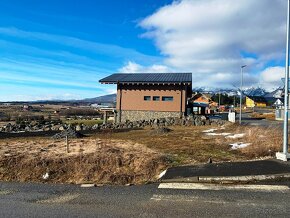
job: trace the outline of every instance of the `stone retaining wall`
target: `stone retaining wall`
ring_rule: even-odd
[[[136,111],[122,110],[121,113],[121,123],[128,121],[136,121],[143,120],[158,119],[166,117],[174,117],[179,118],[181,117],[181,113],[179,112],[168,112],[150,111]],[[118,117],[116,119],[120,121],[120,118]],[[120,113],[117,114],[119,115],[116,116],[119,116]]]
[[[190,116],[179,118],[181,117],[171,117],[150,119],[147,118],[142,120],[141,119],[134,121],[128,121],[120,123],[94,124],[96,125],[90,126],[82,124],[78,125],[73,125],[62,123],[59,124],[50,122],[38,123],[37,122],[27,123],[25,125],[17,124],[8,124],[0,128],[0,133],[3,132],[8,133],[15,132],[13,133],[30,132],[55,131],[62,131],[72,129],[76,131],[90,130],[111,129],[123,129],[142,128],[147,126],[156,127],[164,127],[176,125],[183,126],[192,126],[215,125],[223,125],[226,121],[219,119],[211,119],[204,116],[197,115],[195,116]]]

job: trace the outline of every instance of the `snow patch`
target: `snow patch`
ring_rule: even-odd
[[[237,134],[226,136],[226,138],[236,139],[239,138],[243,138],[245,135],[245,133],[240,133],[242,134]]]
[[[247,147],[248,146],[252,144],[250,143],[237,142],[237,143],[230,144],[231,147],[232,145],[231,149],[234,150],[235,150]]]
[[[210,133],[218,130],[216,129],[210,129],[202,131],[204,133]]]
[[[206,135],[213,136],[227,136],[232,134],[230,133],[206,133]]]

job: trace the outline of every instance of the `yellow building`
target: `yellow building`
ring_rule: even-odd
[[[252,108],[255,107],[266,107],[267,105],[266,100],[262,97],[250,97],[246,96],[246,107]]]

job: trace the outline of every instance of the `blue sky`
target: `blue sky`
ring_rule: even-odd
[[[258,85],[271,89],[277,86],[284,71],[284,63],[285,1],[279,0],[266,0],[255,3],[251,0],[244,0],[234,4],[229,0],[183,0],[179,1],[163,0],[124,0],[120,1],[80,0],[52,0],[48,1],[30,0],[0,0],[0,101],[52,99],[79,99],[103,95],[115,92],[115,86],[111,86],[98,84],[98,80],[112,73],[119,72],[193,72],[194,86],[215,86],[232,87],[239,83],[237,75],[241,64],[249,65],[245,73],[245,81],[247,86]],[[274,6],[268,8],[269,3]],[[261,11],[257,12],[258,7]]]

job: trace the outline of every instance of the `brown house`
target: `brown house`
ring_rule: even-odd
[[[112,75],[98,81],[103,84],[117,84],[117,97],[116,101],[117,119],[118,122],[124,122],[127,120],[133,121],[140,120],[147,120],[157,118],[174,117],[178,117],[186,115],[187,107],[187,100],[191,97],[192,91],[192,73],[138,73],[134,74],[112,74]]]
[[[211,96],[208,94],[200,93],[196,93],[198,94],[194,94],[190,100],[190,101],[192,104],[194,113],[197,114],[201,114],[212,113],[212,110],[216,108],[218,105],[216,102],[212,101]]]

